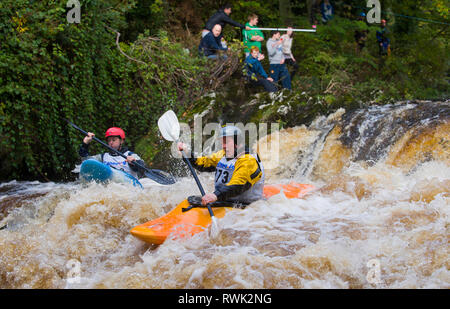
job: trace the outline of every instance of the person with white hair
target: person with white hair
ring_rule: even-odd
[[[212,31],[205,35],[200,42],[199,49],[199,53],[211,59],[217,59],[219,55],[217,51],[225,51],[229,48],[223,46],[221,42],[221,34],[222,28],[220,24],[216,24],[212,29]],[[226,58],[226,55],[223,56]]]

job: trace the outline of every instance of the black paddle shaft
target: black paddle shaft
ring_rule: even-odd
[[[182,150],[181,152],[183,156],[183,160],[185,161],[189,168],[195,180],[200,191],[202,196],[203,196],[206,194],[202,186],[198,177],[193,168],[191,163]]]
[[[206,194],[202,186],[198,177],[193,168],[191,163],[184,153],[184,151],[181,151],[182,155],[184,160],[188,166],[195,180],[200,191],[202,196],[203,196]],[[211,217],[214,217],[214,214],[210,205],[211,204],[207,204],[206,206]]]

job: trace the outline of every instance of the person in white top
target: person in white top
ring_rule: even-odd
[[[125,139],[125,133],[120,127],[111,127],[106,131],[105,136],[107,142],[110,147],[118,151],[126,156],[126,159],[115,152],[111,151],[91,156],[89,153],[89,145],[94,137],[95,133],[89,132],[84,138],[79,150],[79,154],[83,161],[87,159],[94,159],[103,163],[113,168],[125,171],[135,177],[140,178],[144,177],[144,173],[143,170],[133,163],[137,162],[140,166],[145,166],[145,162],[136,154],[128,150],[128,148],[124,145]]]
[[[292,52],[293,34],[292,27],[287,27],[288,30],[287,33],[281,36],[282,42],[282,50],[284,55],[285,61],[286,66],[292,66],[294,70],[290,74],[290,79],[293,80],[294,76],[297,72],[299,68],[299,66]]]

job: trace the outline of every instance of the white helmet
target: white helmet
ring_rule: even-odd
[[[226,137],[233,137],[234,143],[237,147],[234,148],[234,156],[232,157],[236,157],[237,155],[245,146],[244,136],[239,128],[235,126],[230,125],[222,128],[221,129],[220,134],[219,134],[221,138]]]
[[[238,127],[229,125],[222,128],[220,133],[220,137],[237,136],[241,136],[242,134],[241,130]]]

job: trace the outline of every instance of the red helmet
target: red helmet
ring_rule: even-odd
[[[105,134],[105,138],[107,138],[111,136],[118,136],[122,138],[120,139],[125,139],[125,133],[121,128],[117,127],[112,127],[108,129]]]

